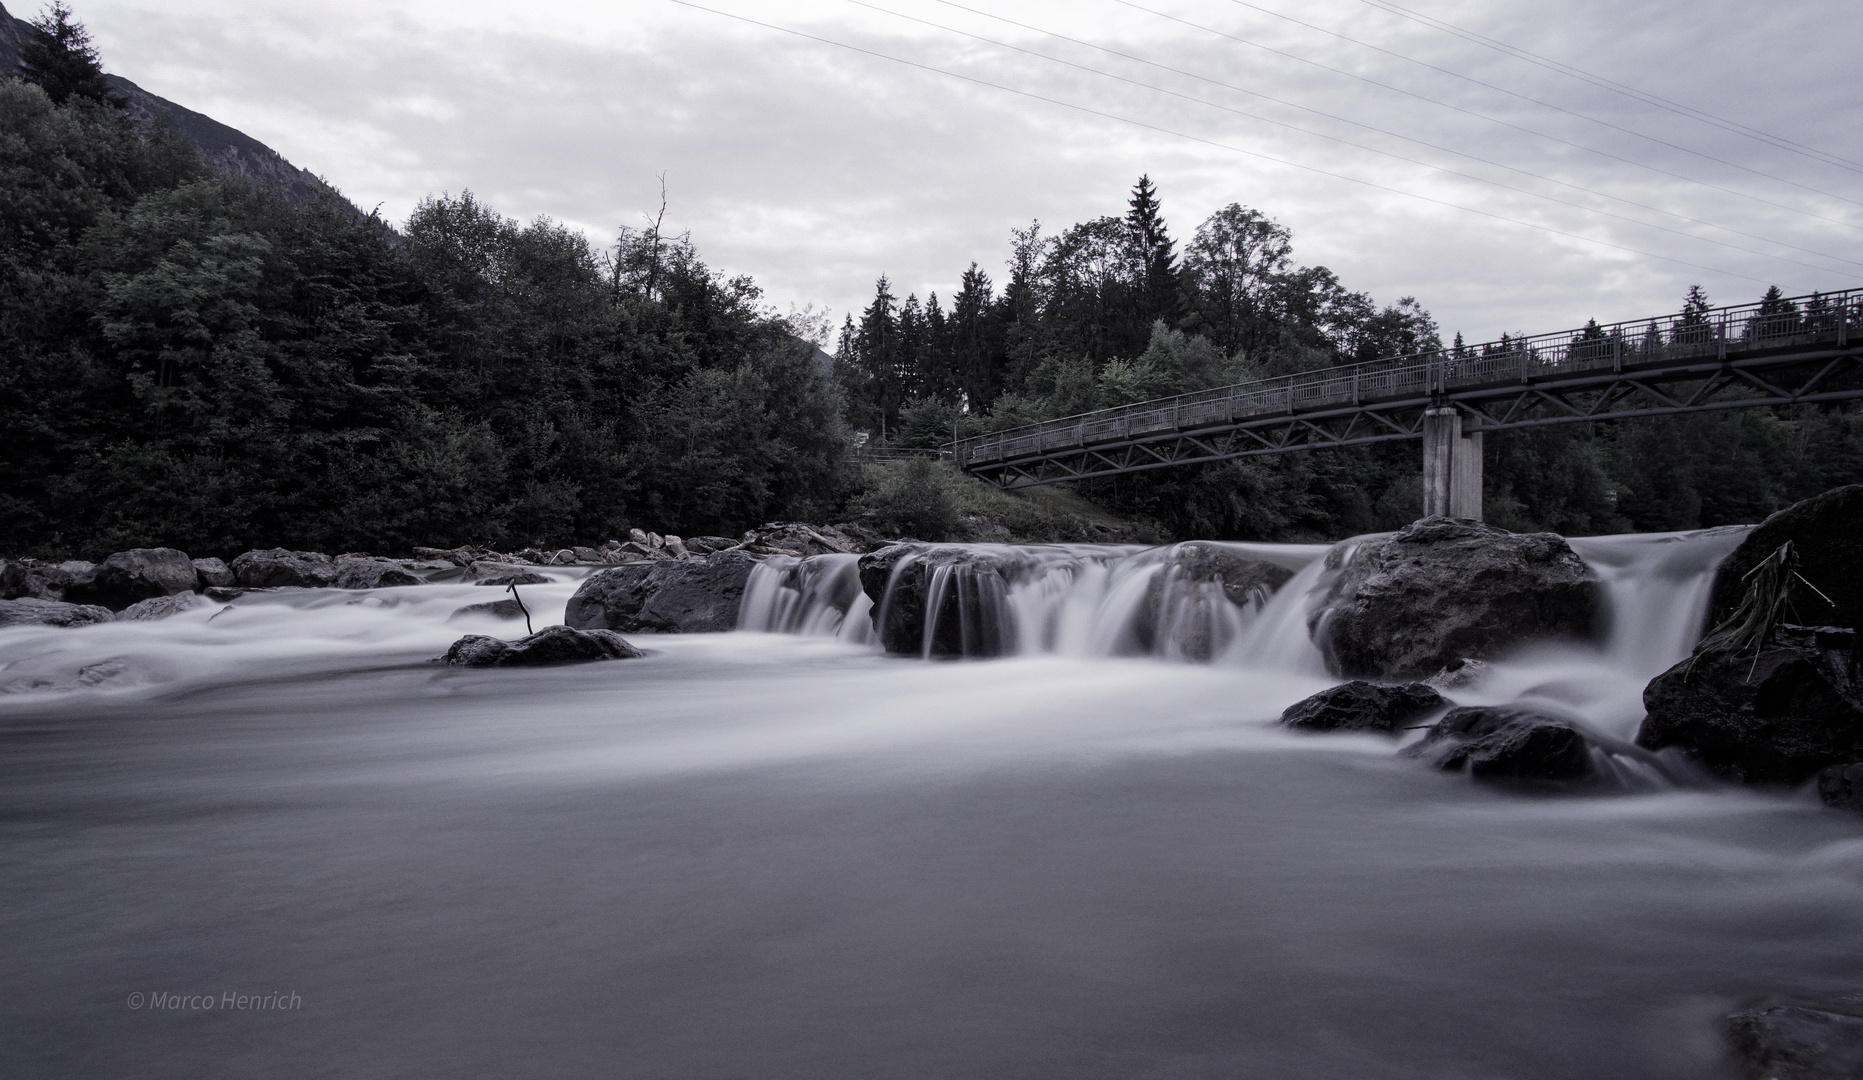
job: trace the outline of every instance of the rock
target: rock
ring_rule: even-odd
[[[604,561],[604,556],[596,549],[583,546],[579,546],[571,549],[574,563],[596,564]]]
[[[33,560],[9,560],[0,571],[0,599],[31,598],[58,601],[63,599],[66,589],[95,569],[87,565],[87,571],[75,572],[61,565],[46,565]]]
[[[1850,993],[1763,1004],[1730,1014],[1726,1019],[1727,1033],[1735,1054],[1750,1077],[1768,1080],[1855,1080],[1863,1075],[1863,993]]]
[[[384,558],[366,557],[343,557],[336,560],[332,584],[337,588],[354,590],[416,585],[422,584],[422,579],[395,562]]]
[[[288,587],[319,588],[332,586],[337,576],[336,560],[325,554],[275,548],[247,551],[234,559],[231,565],[237,586],[248,588],[265,588]]]
[[[679,633],[724,632],[735,628],[743,590],[758,559],[740,552],[722,552],[701,560],[671,560],[625,565],[597,572],[585,580],[567,604],[564,622],[575,628]]]
[[[635,658],[646,655],[617,634],[601,629],[584,631],[557,624],[514,642],[478,635],[468,635],[455,642],[441,660],[447,664],[469,666],[533,666],[599,660]]]
[[[644,548],[651,547],[649,535],[646,531],[638,528],[630,528],[629,533],[630,541]]]
[[[1817,775],[1817,786],[1820,797],[1826,806],[1863,813],[1863,762],[1854,762],[1849,764],[1828,766]]]
[[[109,609],[101,606],[77,604],[31,597],[0,600],[0,627],[36,624],[57,627],[71,627],[110,622],[116,617]]]
[[[195,590],[200,587],[198,574],[186,553],[172,548],[144,548],[114,553],[99,564],[87,580],[75,580],[65,589],[65,598],[72,602],[101,604],[114,610],[124,609],[141,600]]]
[[[664,539],[664,550],[676,558],[684,559],[692,556],[680,537],[673,535],[666,535]]]
[[[1424,680],[1425,684],[1441,692],[1464,688],[1471,685],[1486,675],[1490,667],[1486,662],[1464,658],[1459,658],[1446,666],[1428,679]]]
[[[235,575],[225,562],[217,558],[193,558],[191,562],[199,578],[202,587],[230,587],[236,584]]]
[[[802,523],[771,523],[746,533],[741,544],[756,553],[794,555],[800,557],[833,553],[850,554],[870,551],[874,546],[868,535],[856,535],[846,526],[813,526]]]
[[[506,587],[514,585],[548,584],[552,579],[533,571],[521,571],[495,575],[475,582],[476,585]]]
[[[199,593],[185,592],[141,601],[125,609],[116,616],[118,621],[150,621],[162,619],[209,604],[208,600]]]
[[[1707,625],[1715,626],[1737,607],[1748,586],[1743,577],[1783,543],[1790,541],[1798,558],[1797,572],[1836,603],[1829,603],[1801,584],[1792,590],[1791,601],[1794,622],[1807,625],[1824,624],[1855,629],[1863,617],[1863,485],[1849,485],[1814,497],[1767,517],[1723,562],[1717,571]]]
[[[1134,622],[1133,630],[1138,648],[1144,653],[1157,653],[1162,640],[1168,640],[1175,653],[1189,660],[1208,661],[1214,656],[1234,619],[1225,619],[1229,612],[1217,610],[1231,604],[1238,608],[1259,607],[1293,574],[1289,569],[1250,556],[1228,545],[1194,540],[1176,545],[1168,550],[1166,565],[1150,579],[1145,603]]]
[[[495,601],[467,605],[455,609],[449,616],[448,621],[469,617],[489,617],[508,620],[525,618],[524,608],[515,599],[503,599]]]
[[[1643,695],[1648,715],[1637,736],[1637,744],[1653,751],[1671,747],[1718,775],[1744,784],[1797,785],[1828,767],[1863,759],[1863,694],[1850,674],[1856,634],[1841,628],[1807,628],[1781,624],[1759,653],[1702,653],[1671,668],[1649,683]]]
[[[1283,712],[1280,723],[1304,731],[1373,731],[1395,735],[1436,710],[1447,708],[1451,704],[1429,686],[1419,683],[1391,686],[1356,680],[1323,691],[1294,704]]]
[[[1423,741],[1405,752],[1426,759],[1445,771],[1467,771],[1473,777],[1489,781],[1556,784],[1583,781],[1596,775],[1588,739],[1569,722],[1513,707],[1482,706],[1453,708],[1428,733]]]
[[[1364,541],[1353,553],[1308,624],[1334,671],[1344,676],[1382,679],[1423,678],[1459,659],[1488,659],[1535,639],[1585,637],[1591,633],[1599,611],[1599,592],[1594,576],[1563,539],[1551,533],[1515,534],[1468,519],[1425,518],[1388,537]]]
[[[683,538],[682,544],[692,555],[701,557],[738,546],[740,541],[728,537],[706,536]]]
[[[858,564],[862,588],[873,601],[874,628],[887,652],[915,655],[988,657],[1003,655],[1013,643],[1012,616],[1007,604],[1008,583],[1032,564],[1032,558],[1012,547],[991,545],[963,546],[959,545],[896,544],[862,556]],[[925,641],[927,609],[935,600],[929,595],[940,582],[932,641]]]

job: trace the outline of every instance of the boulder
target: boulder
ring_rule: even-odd
[[[742,542],[747,549],[763,554],[787,554],[802,557],[830,553],[851,554],[869,551],[874,547],[870,533],[847,525],[814,526],[803,523],[784,522],[767,524],[744,535]],[[691,550],[691,542],[687,541],[686,546]]]
[[[1447,771],[1467,771],[1472,777],[1489,781],[1532,784],[1567,784],[1592,778],[1596,771],[1589,741],[1572,723],[1515,707],[1480,706],[1452,708],[1427,734],[1423,741],[1405,751]]]
[[[1792,620],[1800,624],[1857,628],[1863,615],[1863,485],[1850,485],[1810,498],[1768,517],[1724,560],[1717,571],[1707,625],[1715,626],[1737,607],[1747,589],[1746,574],[1784,543],[1790,541],[1798,559],[1797,572],[1828,597],[1831,603],[1801,585],[1791,591]]]
[[[248,551],[236,557],[231,565],[238,586],[246,588],[265,588],[288,587],[319,588],[332,586],[337,576],[336,560],[325,554],[275,548]]]
[[[66,589],[83,576],[87,576],[87,572],[76,572],[63,566],[42,564],[34,560],[9,560],[0,571],[0,598],[9,600],[23,597],[57,601],[63,599]]]
[[[604,555],[596,549],[584,546],[578,546],[571,549],[574,563],[593,564],[604,562]]]
[[[469,666],[534,666],[598,660],[636,658],[646,654],[617,634],[603,629],[584,631],[556,624],[514,642],[478,635],[468,635],[455,642],[441,659],[446,664]]]
[[[221,559],[209,557],[192,559],[191,562],[200,580],[202,587],[231,587],[236,585],[236,578],[229,566]]]
[[[1820,797],[1826,806],[1863,813],[1863,762],[1854,762],[1849,764],[1828,766],[1817,775],[1817,786]]]
[[[21,597],[0,601],[0,627],[35,624],[56,627],[71,627],[110,622],[116,617],[109,609],[101,606],[77,604],[31,597]]]
[[[1851,674],[1856,632],[1840,628],[1808,628],[1781,624],[1758,652],[1705,652],[1679,663],[1650,682],[1643,695],[1648,715],[1637,735],[1637,745],[1654,750],[1674,747],[1687,758],[1731,781],[1764,785],[1797,785],[1828,767],[1863,760],[1863,693]]]
[[[1863,993],[1854,992],[1780,1002],[1763,1003],[1731,1014],[1725,1019],[1729,1041],[1747,1076],[1769,1080],[1852,1080],[1863,1075]]]
[[[524,608],[515,599],[503,599],[495,601],[465,605],[454,610],[449,616],[448,621],[469,617],[488,617],[509,620],[525,618]]]
[[[1007,600],[1008,584],[1032,566],[1032,558],[1014,547],[991,545],[938,545],[912,543],[893,545],[862,556],[858,562],[861,587],[873,601],[872,618],[879,639],[887,652],[911,655],[986,657],[1004,655],[1016,639]],[[928,609],[934,608],[932,636],[926,639]]]
[[[475,585],[505,587],[514,585],[548,584],[552,579],[532,571],[520,571],[492,575],[475,582]]]
[[[151,621],[167,618],[173,615],[207,605],[209,601],[199,593],[185,592],[141,601],[125,609],[116,616],[118,621]]]
[[[198,574],[186,553],[172,548],[144,548],[114,553],[97,566],[88,579],[75,580],[65,589],[65,599],[75,602],[100,604],[117,611],[126,608],[141,600],[197,590],[200,586]]]
[[[1450,703],[1429,686],[1419,683],[1400,685],[1382,685],[1356,680],[1327,689],[1294,704],[1284,711],[1280,722],[1287,727],[1307,731],[1371,731],[1396,735],[1434,711],[1447,708]]]
[[[701,559],[661,561],[623,565],[596,572],[584,581],[567,604],[564,623],[579,629],[605,629],[626,632],[664,632],[679,633],[722,632],[735,629],[742,595],[753,568],[761,560],[741,552],[726,551]]]
[[[1429,676],[1459,659],[1489,659],[1521,644],[1538,639],[1585,637],[1592,633],[1601,605],[1596,578],[1562,538],[1551,533],[1515,534],[1472,520],[1435,517],[1421,520],[1390,536],[1366,540],[1351,554],[1308,624],[1334,671],[1344,676],[1380,679],[1415,679]]]
[[[336,560],[334,577],[332,583],[336,588],[358,590],[422,584],[422,579],[395,562],[384,558],[346,556]]]

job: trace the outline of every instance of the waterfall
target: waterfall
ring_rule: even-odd
[[[874,644],[904,578],[923,574],[923,606],[909,611],[916,655],[1136,657],[1240,666],[1325,678],[1326,660],[1315,640],[1324,625],[1320,603],[1358,546],[1376,536],[1359,536],[1332,545],[1194,542],[1152,547],[1075,544],[1019,545],[924,545],[894,562],[878,612],[860,585],[857,555],[770,558],[752,573],[738,623],[743,630],[836,637],[849,643]],[[1687,655],[1702,631],[1716,566],[1747,535],[1744,526],[1688,532],[1571,539],[1570,544],[1599,578],[1608,623],[1595,658],[1632,679],[1647,679]]]

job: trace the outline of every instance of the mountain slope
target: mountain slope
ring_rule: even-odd
[[[279,188],[293,202],[326,195],[341,200],[342,196],[321,178],[291,163],[270,147],[229,126],[149,92],[122,76],[106,74],[105,80],[127,102],[126,112],[139,122],[170,125],[191,141],[211,166],[224,173],[249,176]],[[0,77],[11,76],[19,70],[21,48],[31,24],[9,14],[0,3]]]

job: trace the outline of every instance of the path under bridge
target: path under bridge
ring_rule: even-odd
[[[1372,361],[1201,391],[1052,420],[946,444],[942,451],[963,471],[1009,489],[1251,456],[1406,439],[1424,440],[1424,513],[1481,518],[1481,441],[1485,432],[1546,425],[1759,406],[1828,402],[1863,396],[1863,288],[1649,318]]]

